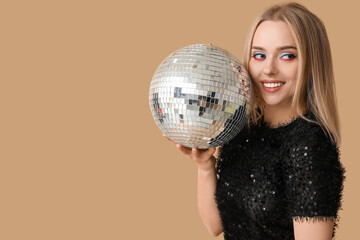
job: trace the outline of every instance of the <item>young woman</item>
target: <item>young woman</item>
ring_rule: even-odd
[[[215,237],[223,232],[226,240],[267,239],[325,240],[334,238],[341,202],[345,169],[339,160],[340,126],[337,105],[330,47],[325,28],[321,20],[300,4],[290,3],[271,7],[258,17],[250,30],[244,52],[244,64],[248,68],[254,88],[254,106],[248,124],[234,139],[220,147],[218,159],[214,156],[215,148],[206,150],[192,149],[177,144],[178,149],[195,161],[198,168],[198,206],[200,215],[209,232]]]

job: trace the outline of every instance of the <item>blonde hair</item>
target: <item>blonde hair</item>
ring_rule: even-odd
[[[253,36],[258,26],[263,22],[268,20],[275,21],[282,21],[287,23],[295,39],[298,49],[299,62],[296,87],[291,106],[292,110],[299,116],[308,121],[313,122],[305,117],[301,111],[304,106],[314,114],[324,131],[328,133],[332,141],[339,145],[341,140],[340,131],[340,122],[337,105],[336,92],[331,53],[330,46],[325,27],[320,19],[303,6],[297,3],[287,3],[273,6],[265,11],[254,21],[247,38],[245,45],[243,60],[245,67],[248,69],[250,58]],[[254,90],[253,106],[250,114],[249,123],[252,122],[256,123],[261,119],[264,113],[264,104],[259,89],[252,83]]]

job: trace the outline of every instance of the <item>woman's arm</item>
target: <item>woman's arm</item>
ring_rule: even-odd
[[[292,216],[293,221],[295,240],[312,239],[323,239],[330,240],[336,234],[333,231],[341,204],[342,196],[343,182],[345,179],[345,170],[340,162],[338,146],[332,142],[329,136],[317,125],[310,124],[305,127],[295,136],[283,160],[282,165],[284,185],[284,192],[286,196],[288,215]]]
[[[222,225],[214,194],[215,192],[217,177],[216,179],[215,167],[207,170],[198,169],[198,191],[197,195],[198,199],[198,210],[201,217],[207,229],[212,236],[217,236],[223,232]],[[212,160],[215,161],[215,159]]]
[[[310,221],[305,221],[301,222],[293,220],[294,232],[295,240],[331,240],[332,238],[333,227],[334,223],[332,220],[324,221],[318,221],[314,222]]]
[[[168,138],[163,133],[163,136],[175,144],[180,151],[184,154],[190,158],[196,163],[198,170],[198,210],[201,217],[207,229],[212,236],[217,236],[223,231],[219,213],[215,199],[215,192],[216,184],[217,180],[215,171],[216,159],[213,155],[217,148],[204,149],[188,148],[174,142]]]

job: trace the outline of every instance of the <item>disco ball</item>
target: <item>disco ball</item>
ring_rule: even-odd
[[[236,57],[224,49],[208,44],[194,44],[179,49],[172,53],[163,60],[155,72],[150,85],[149,102],[153,118],[160,129],[166,136],[175,142],[187,147],[205,149],[221,145],[231,140],[241,131],[247,122],[253,99],[253,91],[250,78],[245,68]]]

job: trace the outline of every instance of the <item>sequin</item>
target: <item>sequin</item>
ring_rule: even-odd
[[[220,148],[220,158],[224,161],[218,162],[217,169],[221,169],[219,182],[216,186],[215,194],[223,226],[225,240],[236,240],[238,235],[245,239],[264,239],[271,240],[294,239],[292,221],[325,221],[333,216],[336,220],[341,204],[342,190],[345,170],[339,160],[339,150],[329,139],[318,125],[309,123],[302,119],[296,119],[293,124],[285,128],[268,128],[263,125],[252,125],[242,131],[232,140]],[[337,225],[335,220],[333,235]]]

